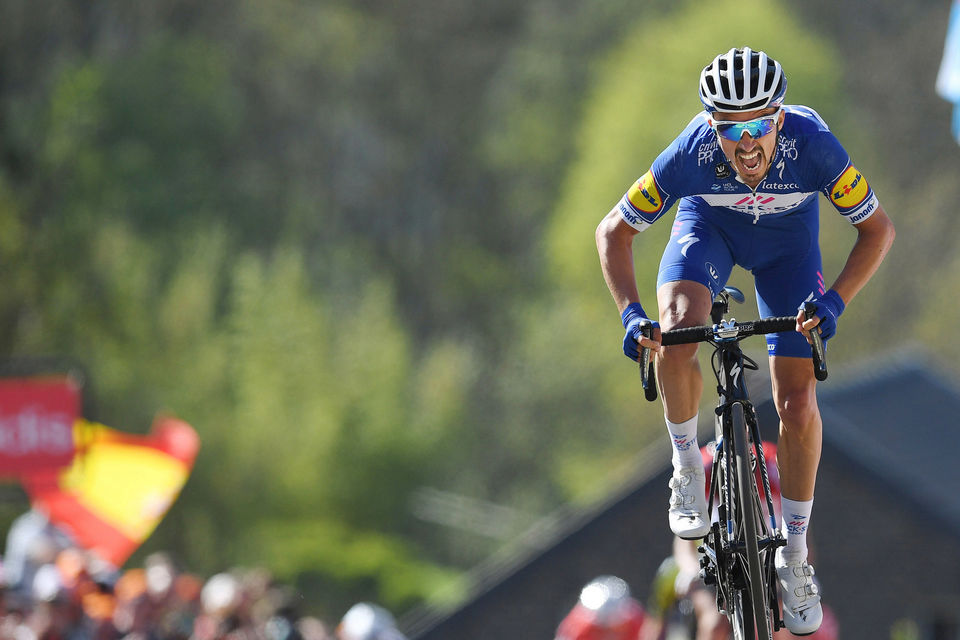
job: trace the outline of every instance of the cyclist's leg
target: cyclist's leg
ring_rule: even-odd
[[[784,621],[791,632],[801,634],[811,633],[819,627],[823,615],[816,587],[812,581],[812,571],[806,563],[806,532],[811,512],[822,441],[822,423],[816,399],[816,383],[810,358],[810,348],[803,336],[795,332],[767,336],[774,399],[780,419],[780,435],[777,453],[782,495],[783,515],[787,537],[787,547],[778,550],[776,563],[783,601]],[[794,316],[801,302],[823,288],[819,250],[813,240],[805,246],[801,237],[796,255],[779,256],[773,268],[754,270],[761,316]]]
[[[812,501],[821,449],[822,425],[816,399],[816,382],[811,362],[811,348],[802,335],[796,332],[767,335],[767,340],[774,400],[781,421],[778,455],[782,496],[795,501]],[[761,316],[794,316],[805,299],[822,292],[823,282],[819,249],[801,229],[796,238],[796,254],[790,255],[788,242],[779,248],[781,252],[769,267],[754,269],[758,305]]]
[[[658,382],[666,416],[669,421],[676,423],[687,421],[697,414],[702,393],[702,377],[697,356],[697,344],[686,344],[662,347],[658,355]],[[712,302],[712,293],[701,283],[687,280],[666,283],[659,287],[657,293],[660,312],[660,324],[663,331],[679,328],[702,325],[708,320]]]
[[[662,347],[657,356],[658,382],[673,451],[672,462],[674,470],[670,483],[671,491],[669,518],[671,529],[677,536],[687,539],[704,537],[709,529],[709,515],[704,491],[705,477],[697,440],[698,409],[702,390],[702,378],[694,344]],[[692,211],[679,210],[670,241],[665,249],[658,278],[658,301],[661,329],[666,330],[703,324],[708,319],[714,293],[723,287],[732,267],[732,259],[720,232]]]
[[[696,640],[726,640],[730,637],[731,629],[726,617],[717,610],[716,596],[712,591],[705,588],[699,588],[689,594],[696,619]]]
[[[664,251],[658,276],[657,293],[661,330],[667,330],[705,324],[708,320],[714,296],[724,287],[732,269],[733,257],[721,232],[710,222],[691,210],[678,210],[670,240]],[[662,348],[658,355],[658,373],[660,389],[667,419],[675,424],[686,421],[697,415],[702,391],[702,379],[696,354],[697,345],[677,345]]]
[[[783,497],[796,501],[807,501],[813,499],[822,442],[822,422],[816,399],[816,383],[810,358],[771,356],[770,361],[774,398],[781,423],[777,454],[782,493]]]

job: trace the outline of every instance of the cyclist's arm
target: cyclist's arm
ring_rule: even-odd
[[[894,225],[881,206],[878,205],[877,210],[865,220],[853,225],[858,232],[858,236],[842,270],[831,288],[837,292],[847,305],[871,278],[879,267],[890,248],[895,236]],[[808,329],[814,327],[819,320],[817,317],[814,321],[808,321],[803,325]]]
[[[844,267],[832,287],[843,299],[847,305],[870,279],[883,261],[895,237],[895,226],[879,204],[877,210],[865,220],[854,225],[859,234]]]
[[[633,240],[638,231],[624,221],[616,207],[605,216],[596,229],[596,241],[603,275],[620,313],[631,303],[640,302],[636,283],[632,247]]]

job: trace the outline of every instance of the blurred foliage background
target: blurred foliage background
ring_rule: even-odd
[[[469,591],[466,571],[560,505],[594,501],[630,473],[639,449],[663,436],[661,411],[643,402],[632,365],[620,354],[621,328],[599,270],[592,233],[600,219],[697,111],[696,74],[714,55],[735,45],[763,48],[782,62],[789,78],[788,102],[810,104],[830,123],[898,226],[898,240],[882,270],[846,313],[831,356],[837,368],[914,341],[926,346],[943,369],[957,375],[960,347],[951,338],[960,287],[960,151],[949,135],[949,105],[933,95],[949,3],[875,0],[787,2],[746,0],[713,12],[694,2],[432,1],[180,0],[100,1],[4,0],[0,13],[0,356],[69,356],[89,370],[86,414],[116,428],[144,432],[157,411],[170,411],[195,425],[204,443],[194,473],[177,504],[141,552],[172,549],[189,569],[207,574],[235,565],[265,566],[298,587],[319,614],[334,616],[362,597],[402,611],[423,603],[449,607]],[[649,308],[669,221],[637,237],[637,276]],[[828,280],[842,265],[855,233],[823,202],[822,240]],[[6,523],[26,504],[4,505]],[[738,272],[733,282],[752,292],[749,278]]]

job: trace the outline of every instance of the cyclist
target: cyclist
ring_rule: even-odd
[[[626,582],[619,577],[607,575],[598,577],[583,587],[577,603],[559,625],[554,640],[638,640],[645,623],[645,613],[641,604],[633,597]]]
[[[704,477],[696,435],[702,381],[694,344],[660,348],[660,331],[705,324],[715,295],[722,289],[735,263],[753,272],[760,314],[765,317],[797,314],[797,332],[767,335],[774,400],[780,417],[779,460],[786,546],[778,550],[776,560],[787,628],[795,634],[811,634],[821,624],[822,606],[807,557],[806,542],[821,447],[822,424],[815,397],[815,377],[810,362],[809,331],[815,328],[827,340],[836,332],[838,316],[879,267],[895,236],[894,228],[869,185],[819,115],[809,107],[784,104],[787,81],[781,65],[767,54],[744,47],[718,55],[700,74],[699,96],[704,107],[598,225],[596,238],[602,270],[625,327],[623,352],[636,361],[640,346],[656,351],[659,385],[673,450],[669,521],[674,534],[687,539],[702,537],[710,526],[704,496]],[[675,200],[679,203],[672,233],[661,260],[657,288],[659,322],[650,320],[641,305],[633,268],[632,239],[668,211]],[[853,225],[858,235],[842,270],[829,289],[825,285],[818,242],[818,192],[823,192],[840,214]],[[816,317],[806,321],[798,309],[807,300],[817,304]],[[651,326],[652,337],[643,337],[641,327]]]
[[[348,610],[335,630],[337,640],[406,640],[405,636],[397,629],[394,616],[387,610],[381,606],[366,602],[358,602]]]

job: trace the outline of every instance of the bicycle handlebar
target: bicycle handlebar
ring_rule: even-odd
[[[666,346],[704,342],[710,342],[727,337],[738,340],[749,336],[792,331],[796,330],[796,318],[787,316],[767,318],[748,322],[734,322],[730,325],[700,326],[676,329],[661,333],[661,345]],[[656,399],[657,395],[652,361],[648,365],[649,349],[643,348],[641,352],[641,377],[647,400],[652,401]],[[827,378],[825,354],[822,340],[818,332],[811,331],[814,373],[817,380],[822,381]],[[815,305],[808,303],[804,310],[807,318],[814,317]],[[724,336],[727,331],[730,336]]]
[[[736,329],[736,337],[743,337],[796,330],[796,317],[775,317],[749,322],[739,322],[734,325]],[[661,334],[661,345],[666,346],[691,343],[713,341],[715,333],[714,326],[699,326],[666,331]]]

